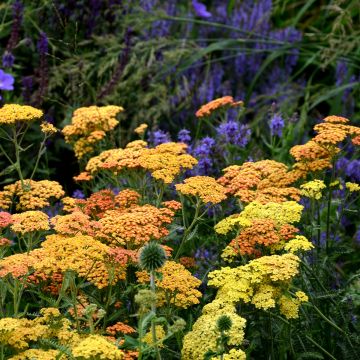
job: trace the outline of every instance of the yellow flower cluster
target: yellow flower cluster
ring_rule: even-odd
[[[182,143],[170,143],[161,144],[152,149],[147,149],[147,151],[143,152],[139,159],[140,166],[151,173],[154,178],[158,180],[162,180],[164,183],[169,184],[173,182],[176,176],[180,174],[182,170],[191,169],[197,164],[197,160],[186,152],[187,145]]]
[[[35,360],[33,359],[40,360],[52,360],[56,359],[59,360],[63,360],[67,359],[66,355],[60,353],[60,351],[56,350],[48,349],[50,350],[34,349],[29,349],[17,355],[11,357],[9,360]]]
[[[299,308],[302,302],[308,302],[308,298],[306,294],[301,291],[299,291],[295,293],[296,298],[286,296],[284,295],[280,297],[279,302],[280,311],[286,318],[290,319],[294,319],[298,318],[299,314]]]
[[[278,226],[288,224],[292,224],[300,221],[303,208],[303,206],[299,204],[294,201],[288,201],[281,203],[276,203],[270,202],[266,204],[261,204],[257,202],[253,202],[246,206],[242,213],[239,215],[249,220],[266,219],[270,219],[275,221]]]
[[[50,229],[49,222],[49,218],[47,214],[41,211],[35,211],[26,211],[22,213],[17,214],[13,214],[12,217],[13,222],[11,226],[11,230],[17,233],[23,234],[39,231],[46,231]]]
[[[355,192],[360,191],[360,185],[356,183],[348,182],[347,181],[345,185],[347,189],[351,192]]]
[[[125,358],[123,352],[115,345],[102,336],[98,335],[89,335],[72,348],[72,354],[75,359],[84,360],[122,360]]]
[[[76,272],[79,277],[83,277],[100,289],[109,285],[111,269],[109,269],[109,262],[108,256],[110,248],[106,245],[95,239],[89,236],[81,235],[71,237],[67,237],[55,234],[47,236],[45,241],[41,245],[40,249],[33,250],[30,254],[40,259],[32,265],[36,271],[46,274],[48,277],[54,273],[63,273],[69,270]],[[115,272],[113,283],[125,278],[124,268],[118,267]]]
[[[86,166],[87,173],[94,174],[100,171],[108,170],[116,175],[125,169],[142,169],[150,172],[155,179],[164,181],[165,183],[169,183],[173,182],[176,176],[184,169],[190,169],[197,164],[197,160],[190,155],[186,153],[187,145],[182,143],[169,143],[161,144],[152,149],[146,148],[147,143],[140,140],[128,144],[125,149],[113,149],[102,152],[99,156],[94,157],[89,160]]]
[[[212,302],[204,306],[202,314],[193,325],[192,331],[191,331],[185,335],[182,350],[182,360],[203,360],[205,355],[209,350],[216,351],[217,349],[217,340],[220,334],[217,329],[217,320],[219,316],[226,315],[232,320],[232,326],[230,330],[226,332],[228,337],[228,344],[234,346],[238,346],[244,341],[244,331],[246,323],[245,319],[236,314],[235,306],[220,299],[217,299]],[[245,359],[245,353],[240,350],[236,350],[241,357],[235,358],[240,360]]]
[[[207,203],[216,204],[226,199],[225,189],[222,185],[218,184],[214,178],[206,176],[196,176],[185,179],[183,184],[176,184],[175,186],[177,191],[184,195],[192,196],[200,198],[203,203]]]
[[[163,267],[158,272],[162,274],[161,279],[156,279],[157,297],[158,305],[162,306],[167,303],[183,308],[187,308],[192,305],[199,303],[199,298],[203,295],[196,289],[200,286],[201,281],[193,276],[191,274],[184,266],[173,261],[167,261]],[[149,276],[147,272],[143,271],[137,273],[139,283],[145,283],[149,282]]]
[[[84,107],[75,110],[70,125],[65,126],[62,132],[64,134],[66,142],[72,144],[74,147],[75,154],[77,158],[81,158],[85,155],[93,151],[95,144],[101,140],[106,136],[106,132],[113,130],[117,126],[119,122],[116,118],[117,114],[123,111],[123,107],[118,106],[109,105],[100,107],[96,106]]]
[[[246,360],[246,355],[243,350],[237,349],[231,349],[229,352],[223,355],[223,360]]]
[[[235,304],[241,301],[247,303],[251,302],[256,308],[266,309],[275,307],[276,303],[280,305],[279,300],[284,293],[284,290],[289,287],[292,279],[298,274],[300,259],[295,255],[291,253],[280,255],[264,256],[251,261],[247,264],[236,268],[225,267],[219,270],[215,270],[209,274],[209,284],[218,288],[217,299],[230,304]],[[287,312],[282,315],[288,316]],[[279,311],[282,312],[281,306]]]
[[[220,234],[224,235],[236,228],[241,229],[241,228],[251,226],[251,221],[245,218],[239,214],[234,214],[230,216],[225,218],[218,223],[216,224],[214,228],[217,233]]]
[[[55,181],[43,180],[39,181],[25,180],[23,185],[20,180],[14,183],[15,184],[6,185],[2,191],[0,191],[0,208],[5,209],[9,209],[14,199],[17,199],[16,209],[21,211],[41,209],[50,205],[51,199],[59,199],[64,196],[64,192],[60,184]]]
[[[17,121],[24,122],[29,122],[37,120],[43,116],[43,112],[42,111],[31,106],[26,105],[10,104],[5,104],[0,110],[0,124],[7,124],[14,125]]]
[[[305,237],[301,235],[296,235],[295,238],[286,243],[283,247],[285,251],[292,253],[294,253],[300,251],[308,251],[314,248],[314,245]]]
[[[298,179],[294,172],[288,171],[287,165],[271,160],[263,160],[256,162],[247,162],[242,165],[233,165],[223,169],[224,175],[217,181],[225,187],[228,194],[236,196],[243,202],[248,203],[254,201],[263,203],[272,202],[281,202],[289,200],[299,200],[299,190],[289,185]]]
[[[161,341],[165,338],[166,334],[162,325],[156,325],[155,328],[156,338],[157,342],[160,342],[157,345],[160,347],[164,347],[164,346]],[[142,343],[143,342],[149,345],[153,345],[153,339],[151,330],[149,330],[142,339]]]
[[[46,122],[44,122],[40,125],[41,129],[41,130],[44,134],[49,135],[55,134],[58,130],[53,124]]]
[[[325,183],[321,180],[313,180],[301,185],[300,184],[301,191],[301,195],[305,196],[312,199],[319,200],[321,199],[322,195],[322,190],[326,188],[326,187]]]
[[[144,123],[142,125],[141,123],[138,127],[137,126],[134,130],[135,133],[141,136],[142,135],[143,135],[148,127],[148,125]]]
[[[42,309],[40,312],[41,316],[32,320],[24,318],[4,318],[0,319],[0,343],[11,347],[18,351],[28,349],[31,344],[41,339],[46,339],[57,338],[61,344],[66,344],[71,345],[77,342],[80,336],[77,333],[70,330],[70,321],[64,318],[62,318],[58,309],[52,308],[47,309]],[[27,353],[22,353],[25,357]]]
[[[80,335],[75,331],[71,329],[71,322],[67,319],[63,318],[57,308],[46,308],[40,310],[40,316],[32,320],[24,318],[19,319],[15,318],[4,318],[0,319],[0,343],[11,347],[20,353],[10,358],[14,360],[51,360],[55,359],[65,360],[70,358],[56,350],[46,350],[39,348],[34,349],[30,347],[34,344],[38,347],[37,341],[47,339],[55,339],[62,345],[69,347],[72,354],[72,358],[82,360],[86,359],[93,360],[97,360],[101,359],[108,360],[120,360],[125,359],[123,352],[119,349],[105,337],[98,335]]]

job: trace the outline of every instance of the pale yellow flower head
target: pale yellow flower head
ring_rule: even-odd
[[[42,111],[31,106],[26,105],[10,104],[5,104],[0,110],[0,124],[9,124],[11,125],[17,122],[31,122],[40,119],[43,115]]]

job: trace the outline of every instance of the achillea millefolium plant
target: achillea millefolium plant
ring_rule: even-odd
[[[0,333],[1,359],[268,359],[305,358],[356,359],[360,343],[358,332],[358,225],[357,221],[360,185],[338,165],[346,158],[356,160],[360,136],[360,129],[342,116],[327,116],[314,127],[313,136],[303,144],[295,144],[284,157],[288,162],[262,157],[262,152],[255,152],[254,130],[248,126],[241,138],[243,103],[227,95],[203,105],[196,113],[197,132],[208,136],[193,145],[190,131],[182,131],[183,142],[164,138],[155,145],[146,141],[147,123],[135,128],[133,140],[118,148],[121,105],[81,107],[74,112],[71,123],[60,131],[79,159],[79,174],[74,177],[79,189],[68,195],[57,181],[43,178],[40,165],[44,162],[47,141],[60,130],[43,120],[43,112],[34,107],[8,103],[0,109],[0,124],[4,145],[0,149],[8,164],[1,175],[5,178],[12,174],[0,192],[0,314]],[[282,148],[279,140],[283,133],[291,134],[295,128],[276,119],[271,125],[269,153],[276,156]],[[32,171],[23,166],[29,149],[37,153]],[[29,135],[35,132],[43,135],[40,143],[29,146]],[[217,145],[211,136],[214,132],[234,142],[224,140]],[[216,146],[223,156],[214,157],[206,150]],[[228,112],[237,113],[229,126]]]

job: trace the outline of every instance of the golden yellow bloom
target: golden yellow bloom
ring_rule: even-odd
[[[155,328],[156,338],[157,342],[160,341],[157,345],[160,347],[164,347],[164,346],[161,341],[161,340],[165,338],[166,334],[162,325],[156,325]],[[146,335],[142,338],[142,342],[146,343],[149,345],[153,345],[153,339],[151,329],[145,334]]]
[[[124,360],[124,353],[115,345],[109,341],[105,337],[98,335],[90,335],[82,340],[72,348],[72,353],[75,359],[84,360],[101,360],[99,359],[108,360]]]
[[[67,359],[66,355],[60,353],[60,351],[56,350],[48,349],[50,350],[34,349],[29,349],[17,355],[11,357],[10,360],[35,360],[33,359],[40,360],[52,360],[56,359],[63,360]]]
[[[360,191],[360,185],[356,183],[348,182],[347,181],[345,185],[347,189],[351,192],[355,192]]]
[[[141,123],[138,127],[137,126],[134,130],[135,133],[139,135],[143,135],[146,130],[148,127],[148,125],[144,123],[142,125]]]
[[[100,107],[96,106],[84,107],[75,110],[70,125],[65,126],[62,131],[65,137],[65,141],[73,145],[76,156],[80,158],[94,150],[94,145],[105,137],[106,133],[112,130],[117,126],[119,122],[116,118],[117,114],[123,111],[123,107],[118,106],[109,105]]]
[[[157,297],[159,306],[162,306],[168,302],[173,305],[183,308],[187,308],[192,305],[199,303],[199,298],[203,295],[196,289],[200,286],[201,281],[193,276],[191,274],[184,266],[173,261],[167,261],[164,265],[158,272],[162,274],[161,279],[156,279]],[[141,283],[149,282],[150,279],[148,274],[144,271],[140,272],[137,272],[138,280]]]
[[[41,131],[45,134],[50,135],[54,134],[59,130],[52,124],[47,122],[43,122],[40,126],[41,127]]]
[[[29,122],[34,121],[40,119],[43,115],[42,111],[31,106],[26,105],[10,104],[5,104],[0,110],[0,124],[14,124],[18,121],[23,122]]]
[[[301,195],[305,196],[312,199],[319,200],[321,199],[322,195],[322,190],[326,188],[326,187],[325,183],[321,180],[313,180],[301,185],[300,184],[301,191]]]
[[[108,254],[111,249],[107,246],[89,236],[81,235],[70,237],[66,237],[59,235],[49,235],[41,245],[40,249],[33,250],[30,255],[38,257],[40,259],[32,265],[34,269],[49,276],[54,273],[63,273],[68,270],[72,270],[77,273],[79,277],[83,277],[100,289],[109,285],[111,273]],[[113,279],[113,283],[125,278],[125,267],[118,266],[115,270],[115,275]]]
[[[11,226],[11,230],[17,233],[23,234],[39,231],[46,231],[50,229],[49,222],[49,218],[47,214],[41,211],[28,211],[21,213],[12,215],[13,224]]]
[[[183,184],[176,184],[176,190],[180,192],[181,194],[191,196],[199,197],[203,203],[207,203],[216,204],[226,199],[225,188],[221,185],[217,183],[215,179],[207,176],[196,176],[185,179]]]
[[[244,332],[246,323],[245,319],[239,316],[236,312],[235,306],[221,300],[217,299],[212,302],[204,306],[201,316],[195,322],[191,331],[185,335],[183,344],[182,355],[182,359],[187,360],[203,360],[205,355],[209,350],[216,351],[217,345],[217,340],[220,334],[217,329],[217,320],[220,315],[227,315],[232,320],[232,328],[225,334],[229,337],[228,344],[234,346],[238,346],[244,341]],[[243,356],[236,359],[245,359]]]
[[[59,199],[65,194],[60,184],[55,181],[44,180],[38,181],[28,180],[24,180],[24,189],[20,180],[13,184],[6,185],[0,193],[0,208],[9,209],[14,199],[17,199],[16,209],[21,211],[41,209],[50,205],[51,199]]]

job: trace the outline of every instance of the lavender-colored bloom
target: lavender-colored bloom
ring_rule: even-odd
[[[74,191],[72,195],[72,198],[79,199],[85,199],[85,194],[80,190],[78,189]]]
[[[184,143],[189,144],[191,140],[190,131],[186,129],[183,129],[178,132],[178,139],[179,141]]]
[[[149,133],[149,141],[155,146],[156,146],[163,143],[171,142],[170,134],[161,130],[157,130]]]
[[[194,170],[197,175],[207,175],[211,173],[211,171],[213,164],[212,156],[211,156],[214,150],[215,142],[214,138],[208,137],[204,137],[195,148],[193,152],[193,155],[198,159],[198,163],[195,169]]]
[[[280,114],[274,114],[271,119],[269,124],[270,126],[271,135],[281,137],[282,135],[282,131],[284,127],[284,120]]]
[[[217,130],[219,136],[224,139],[227,143],[235,145],[242,147],[246,146],[249,140],[249,136],[251,135],[251,130],[245,125],[243,125],[236,121],[231,120],[224,123],[220,124]]]
[[[360,182],[360,160],[351,160],[353,161],[349,161],[346,167],[345,174],[350,177],[351,179],[352,180],[356,182]]]
[[[40,55],[45,54],[48,52],[48,40],[47,36],[45,32],[41,32],[40,35],[40,37],[37,44],[37,48],[40,54]]]
[[[354,240],[359,244],[360,244],[360,226],[359,226],[354,236]]]
[[[11,68],[13,66],[15,59],[14,55],[9,51],[5,51],[2,57],[2,64],[4,68]]]
[[[32,91],[33,87],[33,77],[31,76],[27,76],[22,79],[22,95],[25,103],[29,104],[31,100]]]
[[[10,91],[14,89],[14,85],[13,87],[14,82],[14,78],[11,74],[5,73],[1,68],[0,71],[0,90]],[[0,98],[1,100],[1,95]]]
[[[194,10],[197,16],[204,18],[208,18],[212,16],[212,14],[208,11],[207,10],[206,5],[201,3],[196,0],[193,0],[192,3]]]

